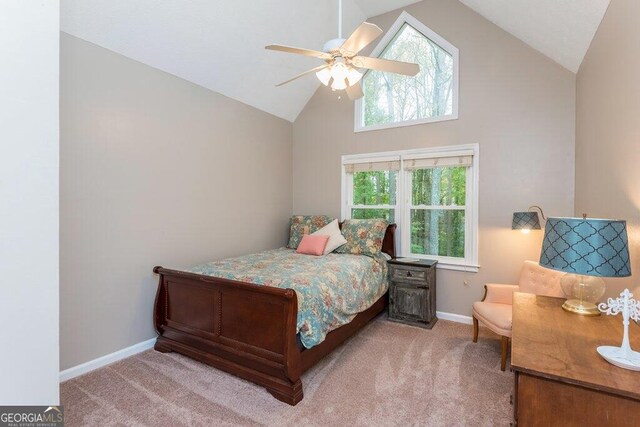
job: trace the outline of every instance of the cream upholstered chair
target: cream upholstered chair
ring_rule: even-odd
[[[496,284],[485,284],[485,294],[482,300],[473,304],[473,342],[477,342],[478,334],[478,322],[481,322],[492,331],[501,336],[501,370],[505,371],[507,352],[511,335],[512,321],[512,304],[514,291],[549,296],[564,297],[560,284],[560,280],[564,273],[542,267],[538,263],[531,261],[525,261],[520,276],[518,285]]]

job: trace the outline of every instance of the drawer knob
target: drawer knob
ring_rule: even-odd
[[[408,270],[407,273],[407,277],[412,277],[412,275],[411,271]]]

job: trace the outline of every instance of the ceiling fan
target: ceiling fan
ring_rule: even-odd
[[[415,76],[420,70],[419,65],[416,64],[358,55],[360,51],[384,32],[376,25],[366,22],[362,23],[347,39],[342,38],[342,0],[339,0],[338,25],[338,38],[327,41],[323,48],[323,52],[301,48],[278,45],[267,45],[266,49],[291,53],[323,59],[325,64],[304,72],[275,86],[281,86],[313,72],[326,87],[330,83],[333,90],[345,90],[350,99],[354,100],[364,96],[360,81],[363,75],[358,69],[368,69],[394,73],[410,76]]]

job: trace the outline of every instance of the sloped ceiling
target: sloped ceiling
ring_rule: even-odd
[[[576,74],[581,64],[598,27],[608,7],[610,0],[459,0],[464,4],[471,8],[506,31],[517,37]]]
[[[294,120],[318,87],[318,80],[308,77],[278,88],[275,84],[320,64],[320,60],[275,52],[265,51],[264,45],[274,43],[310,48],[320,50],[326,41],[337,37],[337,0],[162,0],[62,0],[61,27],[63,31],[290,121]],[[610,0],[459,0],[493,22],[572,71],[577,71]],[[417,2],[413,0],[344,0],[344,17],[343,34],[348,35],[365,19]]]
[[[278,88],[274,85],[320,64],[320,60],[264,50],[265,45],[275,43],[321,50],[326,41],[337,37],[338,0],[271,0],[267,1],[245,0],[63,0],[61,12],[61,25],[62,31],[197,84],[290,121],[294,120],[318,87],[317,79],[309,77]],[[364,19],[416,2],[409,0],[345,0],[343,33],[349,35]]]

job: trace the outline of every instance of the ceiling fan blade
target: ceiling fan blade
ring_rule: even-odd
[[[383,32],[377,25],[365,22],[359,26],[343,44],[340,49],[347,54],[343,56],[352,56],[357,54],[362,49],[382,34]]]
[[[363,68],[400,74],[411,76],[415,76],[420,70],[419,64],[417,64],[370,57],[356,56],[351,61],[352,65],[358,68]]]
[[[280,45],[268,45],[264,49],[279,51],[289,53],[297,54],[306,56],[315,57],[326,60],[332,59],[332,55],[327,53],[318,51],[301,48],[292,47]]]
[[[356,100],[363,97],[364,93],[362,89],[361,82],[358,82],[358,83],[352,86],[347,87],[346,91],[348,96],[350,100]]]
[[[316,72],[328,67],[330,65],[326,64],[325,64],[306,71],[300,74],[299,74],[292,78],[288,80],[278,84],[275,86],[278,87],[284,85],[293,81],[308,74]]]

